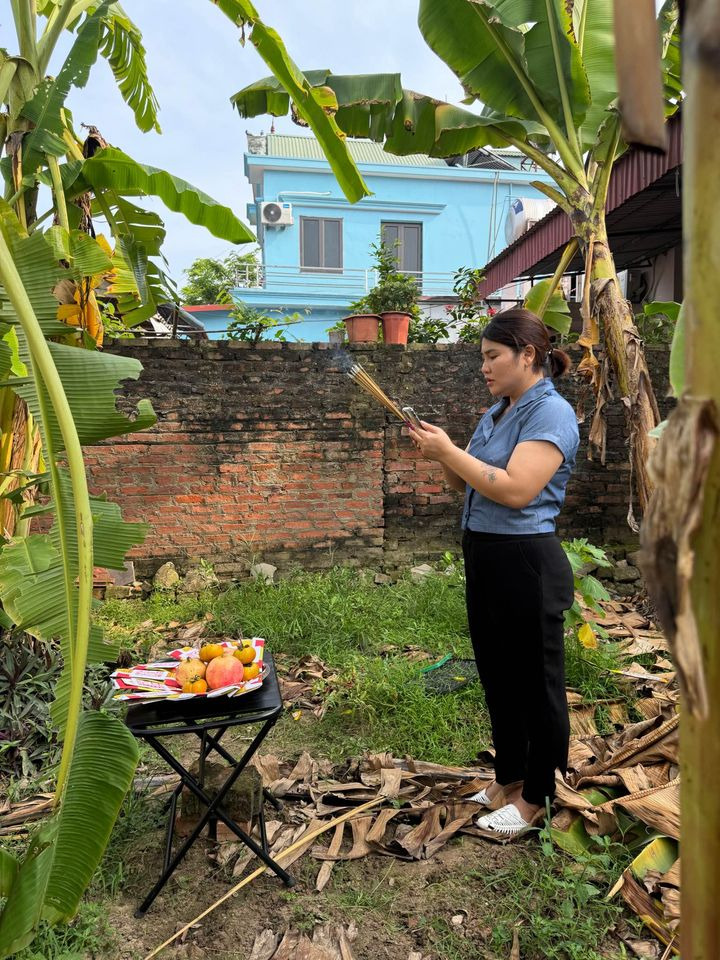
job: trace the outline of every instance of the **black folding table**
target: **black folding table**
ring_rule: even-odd
[[[261,841],[260,845],[234,821],[222,807],[223,800],[281,715],[282,702],[272,656],[265,652],[263,685],[253,692],[236,697],[219,696],[133,704],[128,710],[125,722],[134,736],[147,742],[180,776],[180,782],[171,795],[162,874],[134,915],[141,918],[208,823],[211,837],[216,837],[216,824],[219,819],[279,877],[289,886],[293,886],[294,879],[269,856],[263,806],[261,801],[258,817]],[[193,792],[207,809],[173,857],[172,850],[177,802],[184,786]],[[200,741],[199,774],[196,778],[168,749],[159,738],[195,733]],[[241,758],[237,759],[219,742],[228,728],[248,724],[263,724]],[[203,786],[205,760],[211,752],[218,753],[230,766],[228,776],[213,798],[209,796]],[[263,787],[263,797],[280,809],[280,803]]]

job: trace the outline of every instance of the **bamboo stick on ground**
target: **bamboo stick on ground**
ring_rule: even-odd
[[[147,955],[143,960],[150,960],[156,956],[164,949],[184,934],[232,896],[240,889],[269,869],[267,865],[264,864],[239,882],[208,908]],[[374,806],[384,803],[387,799],[383,796],[378,796],[336,818],[312,832],[303,836],[290,846],[275,855],[274,859],[278,862],[284,859],[297,849],[308,844],[317,837],[356,815]]]

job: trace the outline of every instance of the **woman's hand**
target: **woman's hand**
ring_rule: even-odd
[[[454,451],[458,449],[453,443],[447,433],[437,426],[421,421],[421,427],[410,425],[410,435],[416,446],[426,459],[442,462]]]

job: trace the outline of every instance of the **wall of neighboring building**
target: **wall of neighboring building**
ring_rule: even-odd
[[[520,196],[543,197],[528,182],[549,179],[542,171],[486,170],[462,167],[361,164],[360,169],[372,195],[352,205],[347,202],[326,162],[246,155],[246,167],[256,186],[256,194],[265,201],[281,200],[292,204],[294,224],[282,227],[258,226],[267,278],[264,290],[235,289],[234,295],[252,305],[288,313],[311,311],[293,332],[303,339],[321,339],[327,326],[347,314],[349,305],[364,294],[373,281],[370,245],[378,239],[382,222],[422,223],[422,272],[443,275],[445,280],[425,278],[423,293],[432,294],[452,292],[452,276],[460,267],[481,265],[504,246],[504,221],[511,199]],[[342,275],[300,271],[301,261],[301,217],[342,219]]]
[[[377,239],[382,221],[403,221],[423,223],[423,271],[452,273],[461,265],[478,265],[486,262],[494,239],[489,234],[492,205],[495,201],[498,212],[507,211],[508,198],[520,195],[541,198],[541,194],[529,185],[529,180],[547,180],[546,174],[444,167],[362,166],[361,171],[372,194],[352,206],[343,198],[333,174],[309,160],[304,170],[265,169],[263,192],[265,201],[275,199],[280,192],[293,206],[295,225],[284,228],[264,228],[264,259],[266,263],[296,265],[300,262],[299,216],[342,217],[344,221],[344,267],[363,269],[370,266],[370,244]],[[496,218],[499,247],[504,246],[504,219]],[[330,193],[330,197],[292,196],[304,192]]]
[[[325,344],[260,344],[257,348],[225,342],[123,341],[112,347],[116,352],[137,357],[145,367],[139,380],[124,384],[127,398],[150,397],[160,420],[153,429],[87,449],[91,492],[104,493],[121,504],[126,519],[149,521],[151,529],[145,544],[134,553],[139,572],[146,576],[168,559],[183,569],[203,558],[224,578],[245,576],[252,561],[271,561],[285,573],[295,565],[314,571],[337,563],[392,571],[459,549],[460,496],[445,489],[438,465],[421,460],[397,424],[344,374],[349,356],[360,361],[392,395],[414,405],[420,414],[446,428],[463,447],[481,413],[491,401],[479,377],[479,346],[463,344],[391,348],[372,346],[337,352]],[[629,476],[623,409],[619,400],[609,404],[607,465],[587,459],[587,435],[593,402],[572,379],[558,384],[573,405],[585,407],[581,449],[559,529],[566,536],[587,536],[593,543],[633,539],[626,522]],[[648,355],[658,398],[666,397],[667,351],[650,349]]]

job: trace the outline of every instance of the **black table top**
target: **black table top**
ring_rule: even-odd
[[[124,722],[133,733],[141,733],[145,729],[172,724],[203,723],[217,719],[221,722],[226,718],[228,723],[233,725],[264,720],[282,711],[282,701],[272,655],[266,651],[264,655],[264,676],[262,686],[253,692],[235,697],[222,696],[212,697],[200,697],[183,700],[140,702],[130,705]]]

